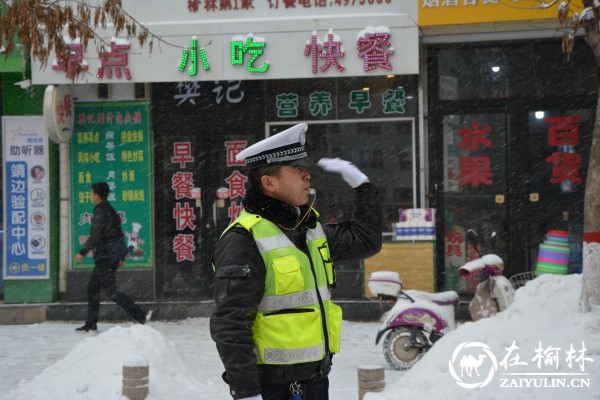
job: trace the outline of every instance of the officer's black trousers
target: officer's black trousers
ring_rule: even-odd
[[[301,398],[303,400],[329,400],[328,390],[329,392],[329,384],[328,377],[322,377],[320,378],[308,381],[299,381],[298,383],[302,391]],[[288,400],[292,399],[292,394],[290,391],[290,382],[287,383],[267,385],[261,386],[261,393],[263,400]]]
[[[109,261],[98,260],[91,274],[87,289],[88,301],[88,313],[86,325],[95,325],[98,320],[100,301],[100,292],[102,288],[106,295],[117,304],[123,308],[133,319],[141,323],[145,323],[145,313],[131,298],[117,290],[115,275],[115,270]]]

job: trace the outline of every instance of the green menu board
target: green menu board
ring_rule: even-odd
[[[75,103],[75,128],[71,143],[70,159],[71,163],[72,251],[77,252],[86,241],[89,234],[94,206],[90,198],[91,184],[100,181],[107,182],[110,188],[109,201],[121,218],[122,227],[129,250],[125,269],[153,267],[153,246],[152,163],[152,142],[150,124],[149,101],[124,101],[122,102],[105,102]],[[73,269],[81,270],[94,268],[92,253],[88,254],[81,263],[73,263]]]

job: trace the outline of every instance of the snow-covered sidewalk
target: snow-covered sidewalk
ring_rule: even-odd
[[[443,337],[410,372],[395,371],[386,364],[380,345],[376,347],[374,341],[379,324],[343,321],[342,352],[334,357],[330,391],[331,400],[349,400],[358,398],[357,369],[362,366],[380,365],[385,367],[386,388],[383,392],[366,394],[365,400],[396,400],[414,398],[433,400],[494,400],[498,399],[523,400],[600,400],[600,314],[578,314],[581,280],[579,275],[561,276],[544,275],[517,291],[513,305],[506,311],[494,317],[464,324]],[[0,325],[0,400],[121,400],[122,363],[132,354],[142,354],[149,360],[150,370],[149,400],[230,400],[227,387],[221,379],[223,368],[209,333],[207,317],[176,322],[151,321],[148,325],[99,323],[100,333],[78,333],[74,331],[78,324],[50,322],[31,325]],[[480,361],[471,376],[465,375],[461,360],[469,355]]]
[[[231,399],[227,387],[221,379],[223,368],[208,330],[208,317],[175,322],[151,321],[148,325],[99,323],[99,333],[77,333],[74,329],[81,324],[49,322],[31,325],[0,325],[0,400],[105,400],[120,399],[123,362],[129,354],[142,353],[148,358],[150,367],[150,395],[147,400],[220,400]],[[403,373],[391,369],[386,364],[380,347],[374,343],[378,323],[343,322],[344,341],[342,353],[336,355],[331,376],[331,399],[356,399],[358,395],[357,367],[365,364],[386,366],[387,379],[396,380]]]

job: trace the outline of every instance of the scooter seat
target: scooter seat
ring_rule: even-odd
[[[454,305],[458,304],[459,300],[458,294],[454,291],[447,291],[435,293],[413,290],[406,290],[405,292],[411,296],[414,296],[427,299],[437,304],[442,306],[449,305]]]

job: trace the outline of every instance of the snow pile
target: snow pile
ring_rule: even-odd
[[[170,399],[200,399],[206,391],[206,382],[202,383],[202,378],[187,365],[173,343],[164,337],[162,333],[146,325],[134,325],[130,327],[114,327],[105,332],[82,340],[61,360],[46,369],[39,375],[10,392],[11,399],[35,399],[58,400],[83,399],[127,399],[121,396],[122,384],[122,367],[137,357],[147,357],[149,368],[149,395],[147,400]]]
[[[600,399],[600,314],[581,314],[579,306],[582,282],[581,275],[562,276],[545,274],[527,284],[515,293],[515,301],[507,310],[491,318],[462,324],[439,340],[416,366],[395,382],[388,382],[383,392],[366,394],[364,400],[386,400],[410,398],[421,398],[441,400],[458,399],[479,399],[483,400],[510,399],[556,399],[567,400]]]
[[[508,309],[494,317],[460,325],[437,342],[429,352],[408,372],[395,371],[387,365],[381,351],[381,344],[375,345],[375,336],[380,323],[342,322],[342,352],[336,355],[330,378],[330,399],[357,399],[357,368],[366,364],[385,366],[386,388],[384,392],[366,394],[365,400],[429,399],[434,400],[509,400],[600,400],[600,314],[579,314],[579,302],[582,281],[579,275],[543,275],[515,292],[515,302]],[[138,356],[147,358],[149,366],[149,400],[227,400],[231,398],[221,377],[223,367],[209,334],[209,318],[200,318],[176,322],[153,321],[150,326],[101,323],[101,334],[80,334],[73,330],[78,324],[49,322],[31,325],[0,325],[0,400],[121,400],[122,368],[124,364],[145,364]],[[576,388],[574,384],[588,379],[590,387]],[[515,348],[504,364],[503,360],[514,341]],[[563,379],[570,387],[534,387],[542,385],[560,386]],[[544,356],[539,365],[536,356],[538,347]],[[484,382],[477,388],[464,388],[473,383]],[[501,387],[503,379],[508,386],[520,384],[524,387]],[[569,360],[570,345],[573,349],[573,358]],[[528,365],[517,365],[517,361],[524,362]]]

